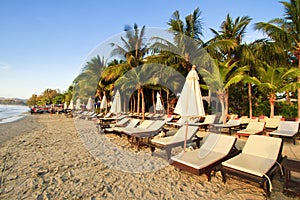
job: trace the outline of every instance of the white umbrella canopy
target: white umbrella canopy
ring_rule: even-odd
[[[110,111],[112,113],[121,113],[121,97],[119,91],[118,89],[114,97]]]
[[[72,98],[68,107],[68,109],[73,110],[74,109],[74,105],[73,100]]]
[[[194,64],[192,68],[186,78],[182,91],[175,108],[173,112],[181,115],[181,117],[185,118],[186,122],[187,129],[188,129],[188,125],[187,121],[189,117],[194,117],[205,116],[205,112],[200,89],[199,81],[199,77],[196,70],[195,71],[196,66]],[[186,130],[184,146],[184,152],[186,149],[186,142],[187,134],[188,130]]]
[[[93,101],[91,97],[88,99],[88,101],[86,107],[87,110],[92,111],[93,109]]]
[[[101,102],[100,107],[100,109],[107,109],[107,100],[105,95],[104,95]]]
[[[157,98],[156,104],[156,108],[154,108],[158,111],[160,111],[164,110],[164,108],[162,104],[161,100],[160,96],[161,97],[159,93],[157,91],[156,100]]]
[[[81,108],[80,105],[81,107],[81,100],[78,98],[76,101],[75,109],[78,110],[82,109]]]
[[[194,65],[186,77],[186,81],[181,92],[181,94],[174,110],[174,113],[180,114],[183,117],[194,117],[205,116],[205,112],[200,89],[199,81],[199,77],[195,69]]]

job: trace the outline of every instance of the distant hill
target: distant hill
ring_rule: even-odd
[[[0,97],[0,104],[9,105],[28,105],[26,104],[27,100],[27,99],[14,98],[10,98]]]

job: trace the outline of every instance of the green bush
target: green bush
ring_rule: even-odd
[[[298,116],[298,110],[297,105],[293,104],[294,103],[290,104],[286,102],[277,102],[279,103],[275,103],[275,115],[281,115],[286,118],[293,118]]]

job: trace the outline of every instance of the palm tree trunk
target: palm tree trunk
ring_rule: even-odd
[[[167,114],[169,114],[170,107],[169,98],[169,91],[167,89]]]
[[[123,112],[126,113],[127,112],[126,109],[126,95],[124,95],[123,102]]]
[[[270,105],[270,118],[273,118],[274,117],[274,113],[275,101],[276,95],[275,94],[271,94],[270,97],[270,101],[269,99]]]
[[[229,97],[229,91],[230,90],[226,89],[225,94],[225,109],[223,121],[223,124],[225,124],[227,120],[227,118],[229,107],[229,99],[228,101]]]
[[[298,95],[297,97],[298,101],[297,100],[298,107],[298,118],[300,118],[300,88],[297,89]],[[298,67],[300,70],[300,56],[298,56]],[[300,82],[300,77],[297,77],[297,81]]]
[[[132,112],[133,114],[136,110],[136,100],[134,95],[132,96],[133,102],[133,107]]]
[[[138,90],[137,101],[137,113],[139,116],[140,112],[140,90]]]
[[[291,104],[291,100],[289,95],[289,91],[284,92],[286,93],[286,102],[289,104]]]
[[[142,87],[140,91],[141,92],[142,104],[142,120],[146,119],[145,118],[145,106],[144,95]]]
[[[152,99],[153,107],[154,111],[153,111],[156,115],[156,110],[155,97],[155,93],[153,89],[152,91]]]
[[[249,117],[252,118],[252,111],[253,113],[252,106],[252,87],[251,83],[248,83],[248,93],[249,107]]]

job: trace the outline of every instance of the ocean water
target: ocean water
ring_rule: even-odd
[[[26,112],[27,113],[28,113],[30,109],[26,106],[12,105],[0,105],[0,124],[2,123],[6,123],[15,121],[20,119],[24,117]]]

